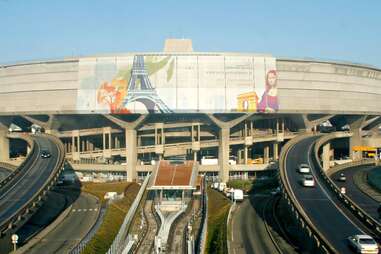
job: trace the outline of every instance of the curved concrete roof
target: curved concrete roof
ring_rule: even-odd
[[[144,56],[153,56],[160,60],[168,56],[176,60],[176,68],[190,59],[195,59],[197,74],[176,74],[174,87],[162,87],[157,80],[164,79],[159,72],[152,79],[160,96],[164,100],[169,99],[160,89],[166,90],[170,93],[176,90],[177,96],[187,90],[181,90],[183,83],[177,81],[186,78],[194,78],[196,84],[200,84],[197,91],[200,105],[188,112],[210,112],[214,109],[202,105],[206,91],[216,91],[225,89],[225,95],[215,100],[225,100],[225,105],[216,107],[220,113],[234,112],[235,102],[230,102],[231,97],[235,97],[242,91],[234,91],[249,84],[251,77],[257,75],[252,69],[256,69],[249,59],[275,59],[278,81],[279,113],[296,113],[379,114],[381,110],[381,70],[376,67],[358,64],[307,59],[276,59],[267,54],[255,54],[220,52],[186,52],[182,53],[144,52]],[[84,89],[83,82],[85,73],[100,67],[96,64],[112,62],[116,67],[115,74],[119,69],[121,65],[132,65],[132,60],[134,56],[141,53],[127,53],[90,57],[69,58],[61,60],[55,60],[20,63],[0,66],[0,114],[41,113],[108,113],[90,105],[86,110],[78,106],[81,100],[78,96]],[[161,72],[168,73],[171,66],[170,60]],[[232,64],[234,73],[227,68],[225,62]],[[89,96],[96,97],[96,91],[89,89]],[[205,77],[205,73],[218,77],[209,82],[211,76]],[[84,68],[91,62],[94,66],[92,70]],[[241,62],[250,67],[243,67],[244,71],[239,70]],[[216,82],[221,76],[223,72],[226,78]],[[220,73],[209,71],[224,68]],[[179,111],[188,113],[187,109]]]

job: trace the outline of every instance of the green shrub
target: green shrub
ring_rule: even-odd
[[[230,207],[230,202],[227,198],[217,191],[208,188],[208,225],[207,242],[206,253],[212,254],[217,253],[227,253],[227,241],[226,243],[227,235],[227,219]]]
[[[139,190],[140,186],[134,183],[124,183],[125,193],[125,197],[109,205],[107,209],[102,223],[98,230],[93,237],[88,243],[85,248],[82,252],[84,254],[94,254],[98,253],[103,254],[107,252],[119,230],[119,229],[123,222],[124,218],[128,211]],[[102,185],[100,184],[90,185],[91,194],[95,192],[92,188],[99,188],[96,192],[103,198],[104,193],[108,191],[117,191],[123,185],[119,184],[115,185],[114,188],[110,184]],[[89,186],[86,187],[89,189]]]

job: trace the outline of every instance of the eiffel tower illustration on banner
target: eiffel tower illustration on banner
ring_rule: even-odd
[[[171,113],[172,111],[159,97],[156,90],[152,85],[149,79],[147,71],[145,68],[144,60],[144,56],[140,55],[134,56],[133,66],[131,72],[131,77],[128,84],[127,96],[124,100],[124,105],[137,101],[143,103],[149,112],[149,113],[153,113],[158,111],[161,113]]]

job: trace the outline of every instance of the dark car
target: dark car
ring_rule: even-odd
[[[46,150],[42,150],[44,151],[41,151],[41,158],[50,158],[51,156],[50,152]]]
[[[338,176],[337,181],[345,182],[346,181],[346,177],[344,173],[340,173],[339,178]]]

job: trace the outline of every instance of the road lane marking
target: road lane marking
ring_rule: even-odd
[[[315,170],[320,170],[315,168],[311,162],[310,154],[312,154],[312,152],[311,152],[313,145],[317,142],[313,142],[309,147],[308,151],[307,158],[308,163],[311,168],[311,173],[313,174],[316,181],[320,188],[325,194],[327,197],[342,215],[356,228],[363,234],[365,234],[363,230],[350,219],[345,213],[333,200],[325,189],[322,183],[320,183],[320,180],[323,180],[324,182],[324,179],[320,179],[316,176],[316,173],[321,173],[319,172],[315,172]],[[312,170],[313,167],[314,170]]]

